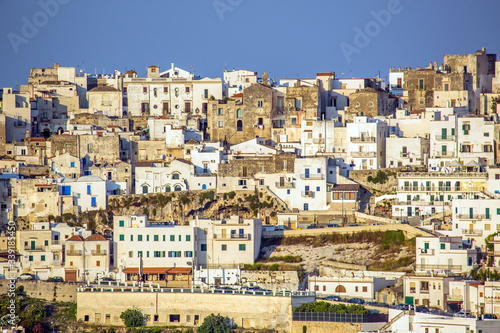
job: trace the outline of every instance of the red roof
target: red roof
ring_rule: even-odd
[[[77,235],[73,235],[73,236],[66,240],[69,241],[83,241],[83,238],[81,236]]]
[[[231,97],[240,98],[238,97],[243,97],[243,93],[238,93],[236,94],[235,94]]]
[[[103,236],[99,234],[93,234],[89,236],[84,240],[87,241],[106,241],[106,238]]]

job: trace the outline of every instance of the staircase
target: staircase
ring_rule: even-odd
[[[387,323],[378,330],[379,333],[387,331],[387,329],[391,327],[392,325],[393,324],[407,313],[409,313],[409,311],[402,310],[398,315],[393,318]]]

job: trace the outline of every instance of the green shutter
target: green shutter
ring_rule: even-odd
[[[124,241],[125,238],[123,234],[121,234],[120,236],[119,234],[119,239],[120,241]]]

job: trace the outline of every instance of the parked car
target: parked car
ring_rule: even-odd
[[[309,225],[309,227],[308,225],[306,229],[318,229],[318,226],[314,225]]]
[[[327,300],[336,301],[341,301],[341,298],[338,296],[328,296],[324,298]]]
[[[417,311],[415,312],[425,313],[429,313],[430,310],[427,308],[423,306],[417,306],[415,310]]]
[[[457,313],[456,312],[453,316],[455,317],[462,318],[473,318],[475,317],[470,314],[471,313],[463,312],[462,311]]]
[[[371,224],[372,226],[381,225],[383,224],[376,222],[375,222]]]
[[[352,298],[347,301],[350,303],[359,304],[363,304],[366,302],[362,299],[358,298]]]
[[[327,228],[334,228],[341,227],[339,225],[335,224],[327,224]]]
[[[359,224],[349,224],[348,227],[352,227],[361,226]]]
[[[497,316],[494,314],[484,314],[483,317],[483,319],[497,319]]]
[[[48,281],[51,282],[64,282],[64,279],[63,278],[59,276],[54,276],[56,277],[49,278]]]
[[[35,280],[35,276],[31,274],[27,273],[25,273],[21,274],[18,278],[20,280]]]
[[[380,305],[376,302],[372,302],[374,301],[370,302],[366,302],[365,305],[370,306],[378,306]]]

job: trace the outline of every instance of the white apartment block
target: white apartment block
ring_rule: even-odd
[[[484,239],[489,235],[500,231],[500,201],[496,199],[483,198],[478,200],[462,199],[453,200],[452,207],[452,218],[453,216],[452,235],[461,236],[469,240],[472,240],[474,245],[481,247],[482,251],[485,251],[485,243]]]
[[[386,163],[385,152],[387,132],[387,124],[383,122],[371,119],[365,116],[354,117],[354,123],[347,123],[347,152],[346,163],[353,165],[353,170],[363,170],[384,168]]]
[[[79,212],[94,210],[106,209],[107,205],[107,182],[99,177],[95,176],[84,176],[74,180],[66,178],[65,180],[58,185],[59,195],[62,197],[72,198],[74,203],[71,205],[77,208]],[[60,207],[62,212],[71,207]]]
[[[227,90],[225,95],[230,97],[235,94],[240,93],[247,87],[253,83],[257,83],[257,72],[253,71],[245,70],[233,70],[231,71],[224,71],[223,78],[225,84],[225,88]]]
[[[480,172],[404,172],[398,174],[398,182],[396,203],[392,207],[392,215],[396,218],[404,218],[416,216],[424,217],[445,211],[450,209],[452,200],[457,199],[473,199],[483,196],[481,192],[485,189],[486,185],[487,174]]]
[[[386,167],[390,168],[394,168],[406,166],[415,166],[426,165],[426,162],[429,155],[430,147],[429,140],[421,137],[408,138],[400,137],[390,137],[386,139]]]
[[[309,290],[313,290],[318,294],[323,296],[326,295],[334,295],[343,298],[360,298],[369,301],[375,300],[375,293],[379,290],[387,287],[395,283],[395,280],[389,279],[382,277],[372,277],[368,276],[364,277],[358,276],[353,277],[343,276],[330,276],[320,277],[312,276],[308,278]]]
[[[327,154],[331,155],[335,154],[336,157],[345,157],[347,148],[346,127],[342,127],[342,123],[331,120],[303,120],[301,125],[301,155],[305,157],[312,156],[323,155]]]
[[[79,281],[90,282],[109,275],[110,269],[110,247],[111,241],[98,234],[94,234],[84,238],[78,235],[74,235],[65,241],[65,281]]]
[[[194,167],[195,175],[205,175],[216,174],[218,164],[221,163],[223,146],[222,142],[206,142],[194,145],[190,147],[185,146],[185,153],[184,155],[186,160],[190,160]]]
[[[462,242],[462,237],[416,237],[416,271],[429,273],[434,272],[468,273],[478,262],[480,253],[477,249],[471,248],[469,245]]]
[[[428,164],[429,168],[436,169],[445,167],[454,160],[458,160],[463,166],[479,166],[484,167],[490,165],[495,164],[494,141],[494,121],[489,121],[482,117],[470,116],[463,117],[449,116],[444,118],[444,120],[431,122],[430,131],[431,157]]]

